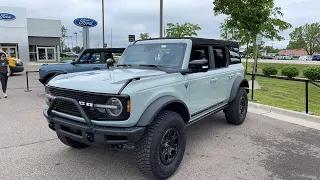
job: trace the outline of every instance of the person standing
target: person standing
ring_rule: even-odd
[[[4,98],[7,98],[7,94],[6,93],[7,87],[8,77],[10,74],[10,69],[8,60],[6,58],[6,54],[2,52],[0,52],[0,79],[2,86],[2,90],[4,94]]]

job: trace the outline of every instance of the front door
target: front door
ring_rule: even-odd
[[[217,88],[217,81],[218,79],[214,76],[214,72],[210,68],[211,68],[210,61],[212,61],[212,56],[209,52],[211,48],[207,46],[203,47],[193,47],[193,49],[191,55],[191,61],[194,60],[206,58],[209,61],[209,71],[205,72],[192,73],[187,75],[189,83],[189,87],[190,95],[189,105],[191,110],[191,115],[192,119],[197,117],[214,107],[215,104],[217,104],[217,98],[215,97],[217,92],[216,90]],[[202,52],[202,54],[198,54],[198,52]]]
[[[86,71],[99,70],[106,69],[107,67],[106,61],[103,54],[103,56],[101,56],[101,52],[96,52],[98,53],[90,53],[84,54],[79,58],[74,67],[74,72],[81,72]]]
[[[9,55],[8,56],[16,58],[20,58],[18,56],[17,47],[15,46],[2,46],[1,49],[5,52],[7,52],[5,53]]]
[[[40,61],[54,61],[58,60],[56,58],[56,51],[54,47],[37,47],[37,60]]]

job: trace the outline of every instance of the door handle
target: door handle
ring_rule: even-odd
[[[210,78],[210,83],[216,83],[217,79],[218,78],[212,78],[211,80]]]
[[[231,74],[232,75],[229,75],[230,80],[235,74]]]

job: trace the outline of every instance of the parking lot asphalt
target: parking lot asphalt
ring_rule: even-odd
[[[222,112],[194,124],[187,129],[187,147],[184,158],[180,167],[176,173],[171,179],[213,179],[225,180],[242,179],[320,179],[320,131],[292,124],[252,113],[249,113],[244,124],[240,126],[227,124]],[[106,149],[89,148],[80,150],[70,148],[62,144],[57,138],[54,132],[49,129],[42,112],[45,107],[43,86],[37,80],[38,74],[34,73],[29,76],[31,92],[24,92],[26,83],[24,74],[18,74],[9,78],[8,99],[0,98],[0,180],[34,179],[49,180],[54,179],[67,180],[78,179],[119,180],[123,179],[138,180],[146,179],[137,169],[133,160],[132,151],[126,149],[116,152]]]

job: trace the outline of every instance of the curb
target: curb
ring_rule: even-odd
[[[311,115],[303,113],[290,110],[283,109],[276,107],[266,105],[250,102],[248,103],[249,107],[267,111],[270,113],[275,113],[284,115],[289,116],[296,118],[304,119],[305,120],[309,120],[315,122],[320,123],[320,116]]]

